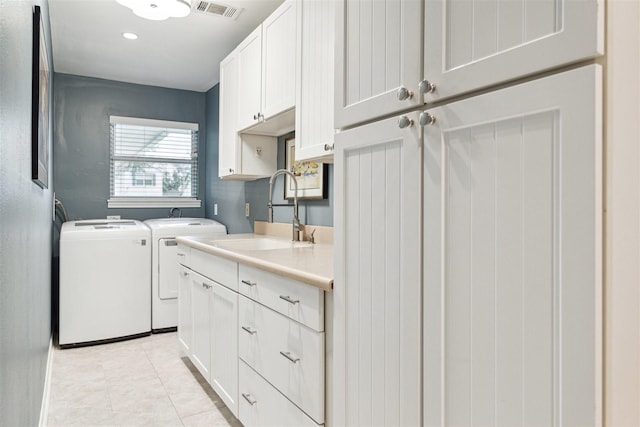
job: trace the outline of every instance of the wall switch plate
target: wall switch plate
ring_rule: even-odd
[[[119,215],[108,215],[107,218],[107,220],[120,220],[121,218],[121,216]]]
[[[218,204],[216,203],[214,203],[213,208],[213,215],[217,216],[218,214]]]
[[[248,218],[250,215],[250,203],[245,203],[245,216]]]

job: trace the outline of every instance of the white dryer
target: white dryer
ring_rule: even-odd
[[[61,228],[60,239],[59,338],[60,346],[68,346],[121,339],[150,334],[151,305],[149,295],[151,284],[151,232],[141,221],[127,220],[83,220],[65,222]]]
[[[178,277],[177,246],[176,237],[185,236],[207,235],[216,238],[227,234],[226,226],[214,220],[201,218],[160,218],[146,220],[145,224],[151,229],[152,273],[152,293],[151,297],[152,305],[151,327],[153,332],[160,332],[177,329],[178,310],[177,300],[178,294]]]

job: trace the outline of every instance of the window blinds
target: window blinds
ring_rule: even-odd
[[[112,198],[196,198],[198,193],[198,124],[110,116],[110,194]]]

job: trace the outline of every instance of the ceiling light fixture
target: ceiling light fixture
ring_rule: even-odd
[[[126,32],[122,33],[122,35],[123,37],[130,40],[134,40],[138,39],[138,35],[134,33],[129,32]]]
[[[171,17],[179,18],[188,16],[191,10],[191,0],[115,0],[120,4],[132,10],[134,14],[143,18],[151,20],[165,20]]]

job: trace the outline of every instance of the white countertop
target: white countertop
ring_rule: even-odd
[[[332,291],[333,285],[333,244],[318,243],[305,247],[298,247],[279,249],[257,250],[246,250],[226,248],[213,242],[217,241],[235,239],[258,239],[263,238],[276,239],[288,243],[291,239],[270,235],[250,233],[252,234],[231,234],[214,240],[207,236],[178,237],[177,241],[182,244],[208,253],[235,261],[320,288],[326,291]]]

